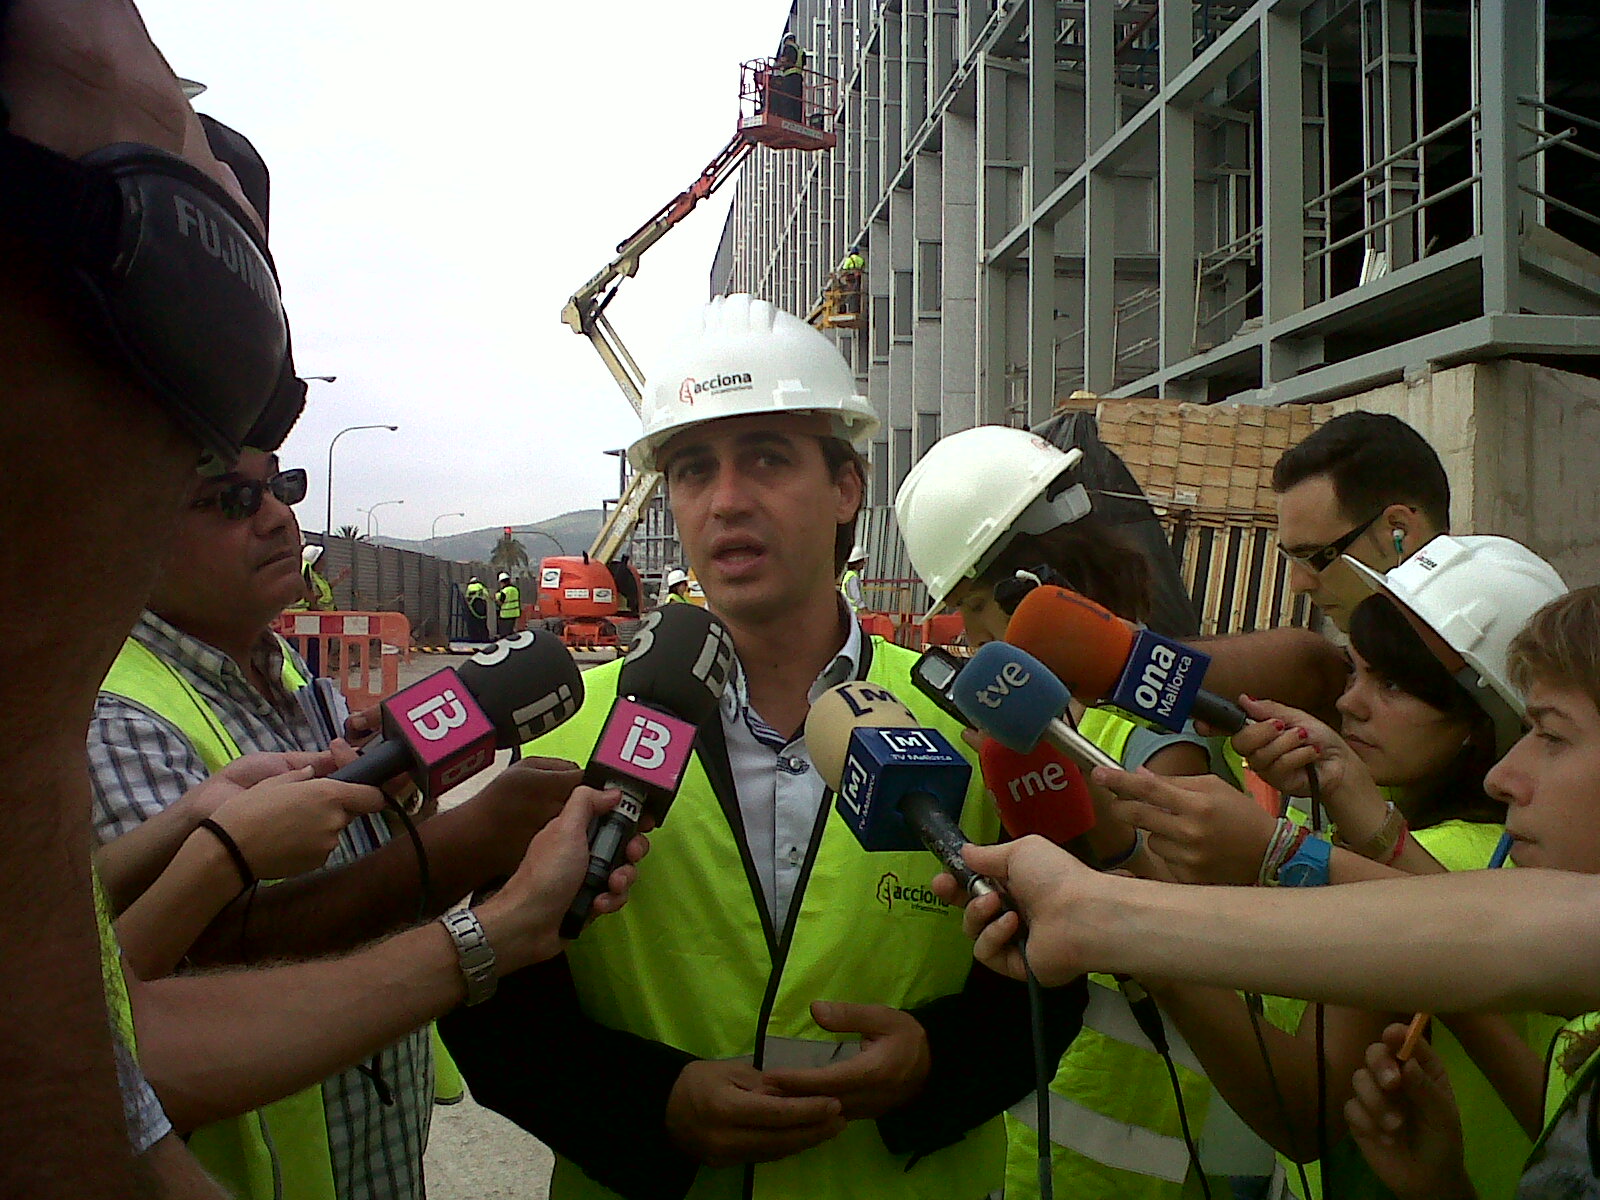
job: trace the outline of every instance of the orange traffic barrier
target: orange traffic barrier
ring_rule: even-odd
[[[888,614],[863,611],[857,615],[866,636],[881,636],[885,641],[894,642],[896,637],[896,626],[894,621]]]
[[[954,645],[963,639],[965,630],[960,614],[941,614],[920,622],[918,627],[923,650],[935,645],[942,646]]]
[[[409,661],[411,654],[410,624],[404,614],[389,612],[295,612],[283,612],[272,625],[307,661],[317,661],[320,674],[333,680],[354,712],[364,709],[399,690],[398,667],[402,657]]]

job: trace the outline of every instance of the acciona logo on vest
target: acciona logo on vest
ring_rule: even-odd
[[[679,398],[682,403],[692,405],[697,398],[750,389],[753,381],[750,373],[736,372],[720,372],[702,379],[685,378],[680,385]]]
[[[948,911],[950,906],[924,885],[902,885],[897,875],[887,871],[879,880],[876,891],[876,898],[892,913],[897,902],[919,911],[933,913]]]

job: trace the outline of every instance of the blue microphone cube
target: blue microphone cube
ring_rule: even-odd
[[[921,850],[922,844],[900,815],[901,799],[912,793],[933,796],[938,808],[958,823],[971,774],[971,766],[938,730],[923,728],[856,727],[852,732],[836,801],[836,811],[852,829],[863,848],[869,851]]]
[[[1210,660],[1207,654],[1142,628],[1137,635],[1127,663],[1109,701],[1135,719],[1172,732],[1180,732],[1192,711]]]

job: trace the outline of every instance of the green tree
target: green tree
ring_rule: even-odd
[[[336,536],[347,540],[364,542],[368,540],[364,532],[356,526],[347,524],[338,528]]]
[[[496,544],[491,552],[490,559],[491,566],[500,571],[515,576],[529,565],[529,558],[525,548],[513,535],[510,528],[506,526],[502,537]]]

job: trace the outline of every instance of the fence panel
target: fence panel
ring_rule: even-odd
[[[343,538],[326,539],[325,553],[318,569],[331,583],[337,609],[361,612],[403,612],[410,623],[413,641],[419,645],[443,645],[446,640],[454,590],[464,588],[472,573],[469,565],[415,552]],[[306,534],[308,542],[325,544],[321,534]]]

